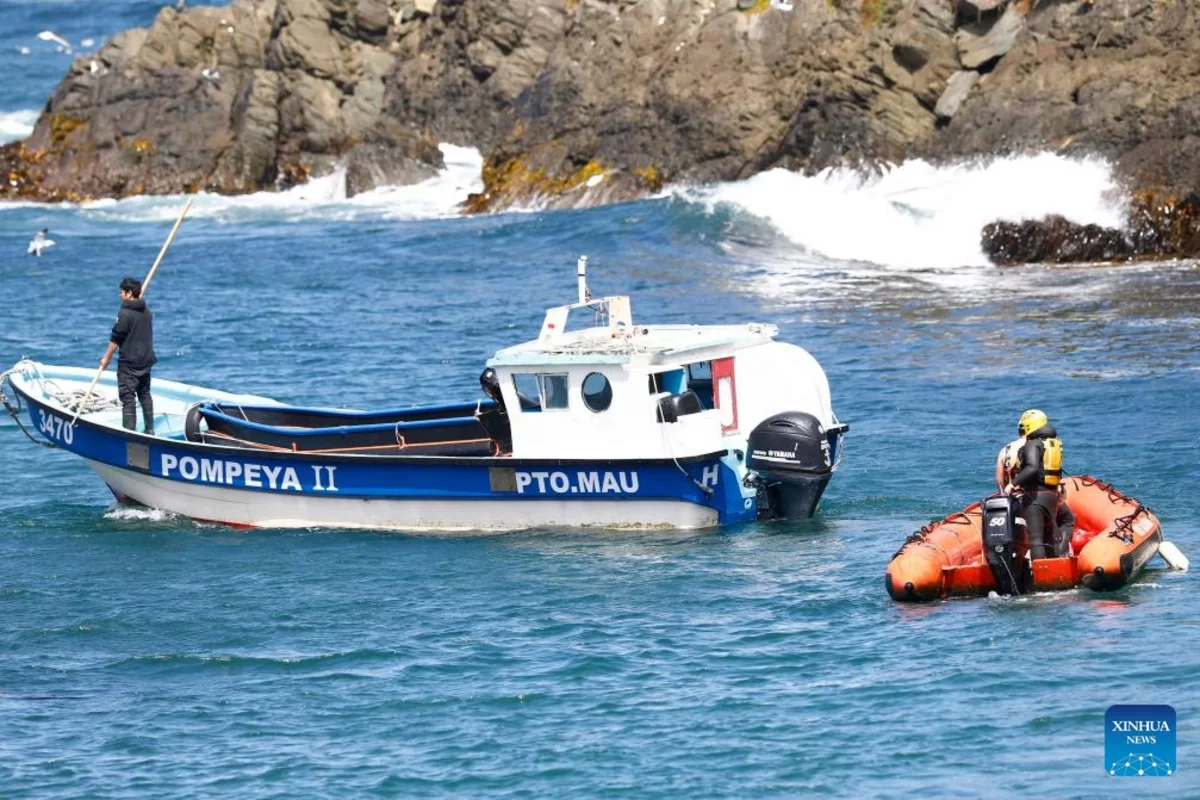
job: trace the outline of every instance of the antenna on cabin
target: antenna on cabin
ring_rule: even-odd
[[[590,301],[590,290],[588,289],[586,275],[588,259],[587,255],[581,255],[578,260],[577,268],[578,302],[582,304]]]

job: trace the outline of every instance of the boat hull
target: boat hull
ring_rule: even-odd
[[[556,526],[621,528],[703,528],[718,525],[719,515],[714,509],[687,502],[662,499],[582,500],[549,499],[507,500],[500,499],[418,498],[321,497],[258,493],[207,484],[187,484],[87,461],[121,501],[162,509],[196,520],[250,528],[285,528],[318,527],[421,531],[497,531]]]
[[[198,520],[250,527],[333,527],[413,530],[504,530],[550,526],[592,526],[622,528],[701,528],[755,520],[756,505],[753,493],[743,487],[737,459],[726,452],[669,460],[563,460],[438,456],[382,456],[274,451],[262,452],[186,440],[182,427],[174,438],[147,435],[91,421],[91,413],[76,420],[61,405],[30,390],[30,381],[15,375],[10,382],[25,407],[33,430],[53,445],[83,458],[102,478],[118,498]],[[178,398],[179,416],[195,397]]]
[[[1155,515],[1135,500],[1121,494],[1110,486],[1089,476],[1073,476],[1066,481],[1065,500],[1077,518],[1071,557],[1032,560],[1030,586],[1032,591],[1051,591],[1069,589],[1081,585],[1096,591],[1111,591],[1129,584],[1155,554],[1162,539],[1161,527]],[[885,572],[885,587],[894,600],[917,602],[957,596],[983,596],[997,588],[983,553],[981,504],[976,504],[930,525],[910,537],[893,558]]]

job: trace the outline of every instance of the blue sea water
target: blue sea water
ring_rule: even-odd
[[[817,520],[701,532],[650,533],[538,530],[499,535],[442,536],[321,530],[237,531],[116,507],[100,480],[72,457],[32,446],[5,417],[0,438],[0,798],[131,797],[1029,797],[1200,796],[1199,609],[1193,576],[1152,566],[1135,585],[1107,596],[1081,592],[899,606],[885,594],[882,569],[909,532],[989,493],[993,457],[1027,406],[1046,409],[1066,441],[1068,469],[1100,476],[1154,508],[1169,539],[1194,556],[1200,305],[1200,268],[1195,263],[995,270],[950,247],[944,225],[915,240],[928,249],[875,260],[827,257],[798,241],[795,230],[836,223],[784,193],[771,219],[697,191],[608,208],[467,218],[424,211],[389,195],[364,203],[306,198],[200,199],[151,288],[161,376],[308,403],[370,407],[475,397],[481,363],[497,348],[535,336],[543,308],[573,297],[575,255],[589,253],[595,291],[633,295],[635,319],[674,322],[771,321],[825,365],[839,415],[853,425],[845,459]],[[79,207],[0,206],[0,359],[91,365],[103,351],[121,276],[145,274],[170,226],[178,200],[141,199]],[[1104,771],[1104,710],[1116,704],[1172,704],[1178,713],[1178,773],[1166,779],[1109,778]],[[1,48],[37,33],[48,9],[89,10],[97,36],[146,21],[155,3],[0,3]],[[41,65],[2,88],[0,112],[36,108],[64,66],[53,52],[0,58],[6,71],[19,57]],[[30,234],[46,226],[59,244],[39,260],[23,254]],[[870,240],[875,218],[843,219],[845,241]]]

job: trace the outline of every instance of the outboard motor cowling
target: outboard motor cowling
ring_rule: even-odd
[[[983,502],[982,535],[984,556],[995,581],[998,593],[1002,595],[1016,595],[1025,593],[1029,583],[1024,560],[1019,552],[1017,532],[1019,513],[1017,502],[1012,496],[998,496],[989,498]]]
[[[754,428],[747,441],[747,467],[760,477],[759,518],[807,519],[813,515],[833,472],[829,442],[826,429],[816,417],[808,413],[795,411],[781,413],[767,419]]]

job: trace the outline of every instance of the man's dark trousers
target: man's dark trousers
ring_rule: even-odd
[[[122,415],[123,427],[130,430],[136,430],[137,403],[141,403],[145,432],[151,435],[154,431],[154,415],[151,391],[151,367],[133,368],[119,361],[117,373],[118,395],[122,405]]]

